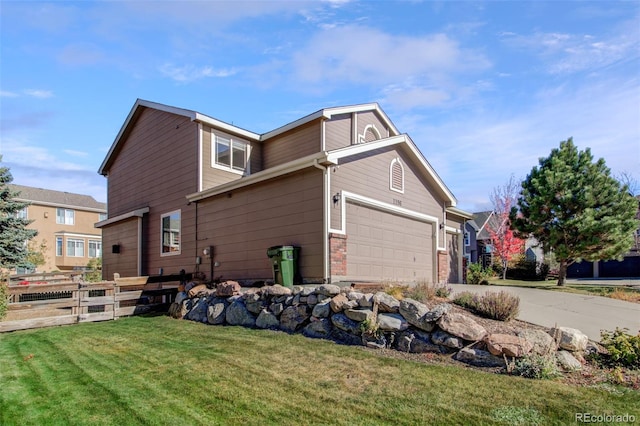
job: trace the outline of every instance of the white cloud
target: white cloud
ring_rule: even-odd
[[[238,71],[233,68],[226,68],[216,69],[210,66],[203,66],[199,67],[192,65],[176,66],[170,63],[165,63],[159,69],[159,71],[166,76],[178,82],[185,83],[205,78],[220,78],[229,77],[235,75]]]
[[[48,90],[47,90],[25,89],[24,93],[29,96],[42,99],[50,98],[54,96],[53,92],[49,90]]]
[[[2,90],[1,92],[0,90],[0,97],[8,97],[6,98],[13,97],[19,97],[19,94],[18,94],[14,92],[6,91]]]
[[[86,152],[82,151],[65,149],[66,150],[63,150],[64,153],[74,157],[88,157],[89,154]]]

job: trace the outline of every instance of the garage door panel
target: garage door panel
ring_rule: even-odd
[[[346,225],[347,241],[347,275],[350,279],[369,280],[412,280],[425,279],[431,282],[433,275],[433,247],[432,228],[431,224],[363,206],[347,203]]]

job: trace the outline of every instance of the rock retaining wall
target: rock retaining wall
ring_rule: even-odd
[[[398,300],[384,292],[364,293],[328,284],[312,287],[296,287],[292,289],[278,285],[243,289],[237,282],[219,283],[215,289],[200,286],[187,285],[188,291],[180,292],[169,311],[173,317],[215,325],[236,325],[265,329],[275,329],[293,333],[301,333],[308,337],[328,339],[352,345],[363,345],[374,348],[392,348],[400,351],[414,353],[433,352],[452,355],[455,360],[481,367],[505,367],[507,357],[517,358],[532,354],[556,356],[559,365],[566,370],[575,370],[581,367],[582,356],[589,344],[587,336],[575,329],[559,327],[547,331],[529,328],[518,330],[513,334],[490,333],[470,316],[453,311],[450,303],[440,303],[429,306],[411,299]]]

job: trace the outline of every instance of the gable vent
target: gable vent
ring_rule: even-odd
[[[404,193],[404,168],[399,158],[397,158],[392,160],[390,167],[390,189],[399,192]]]

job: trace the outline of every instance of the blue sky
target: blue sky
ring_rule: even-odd
[[[604,158],[614,174],[626,173],[640,181],[640,1],[563,2],[307,1],[235,1],[41,2],[0,1],[0,152],[5,166],[10,167],[14,183],[92,195],[99,201],[106,201],[106,179],[96,172],[137,97],[193,110],[261,134],[325,107],[377,102],[401,132],[408,133],[458,199],[458,207],[471,211],[486,209],[491,189],[506,183],[512,174],[520,180],[561,141],[571,137],[580,149],[590,148],[595,158]]]

